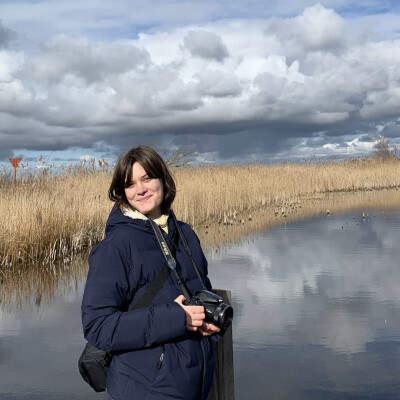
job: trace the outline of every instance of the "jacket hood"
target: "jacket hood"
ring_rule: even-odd
[[[109,215],[108,219],[106,223],[105,232],[107,236],[110,232],[118,226],[125,225],[129,225],[142,230],[152,232],[152,229],[148,220],[149,219],[134,219],[125,215],[117,208],[113,207]]]

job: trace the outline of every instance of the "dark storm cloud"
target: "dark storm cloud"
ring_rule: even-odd
[[[8,158],[12,158],[14,156],[14,152],[12,150],[5,148],[0,148],[0,160],[8,161]]]
[[[133,143],[196,144],[200,152],[218,160],[301,157],[311,153],[316,155],[367,154],[373,147],[373,142],[358,137],[373,137],[382,132],[395,143],[399,142],[398,126],[400,103],[400,41],[373,37],[375,32],[345,19],[332,9],[316,4],[291,17],[244,20],[225,20],[133,35],[133,39],[96,40],[80,35],[64,33],[53,37],[31,51],[7,48],[0,52],[0,136],[2,153],[7,154],[17,150],[65,150],[69,148],[94,149],[100,142],[105,154],[112,154]]]
[[[16,33],[10,29],[4,26],[1,20],[0,21],[0,48],[4,48],[8,46],[9,41],[15,38],[16,38]]]
[[[399,121],[395,122],[390,121],[387,125],[386,124],[382,130],[382,134],[387,138],[398,138],[400,135],[400,123]]]
[[[201,31],[189,31],[182,41],[184,41],[184,45],[190,52],[194,57],[198,57],[217,61],[221,62],[229,56],[228,51],[221,38],[213,33]]]
[[[361,142],[365,142],[370,143],[374,142],[374,138],[373,138],[369,135],[363,135],[358,138],[358,140]]]
[[[53,82],[63,80],[69,74],[82,78],[90,83],[141,68],[146,67],[150,62],[148,53],[143,49],[139,49],[131,43],[114,43],[112,44],[92,42],[85,38],[72,38],[62,35],[51,40],[40,54],[32,58],[28,63],[28,67],[34,79]]]

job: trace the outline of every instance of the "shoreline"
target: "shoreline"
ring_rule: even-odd
[[[235,243],[239,243],[243,237],[250,236],[264,230],[294,222],[324,215],[331,215],[349,213],[354,210],[367,212],[374,209],[393,210],[400,208],[400,188],[394,188],[369,190],[347,191],[340,191],[302,196],[295,200],[283,202],[275,206],[268,206],[250,212],[246,215],[237,214],[235,219],[228,219],[226,223],[200,224],[194,228],[200,239],[203,247],[217,252],[223,247]]]
[[[331,216],[337,214],[350,213],[354,209],[354,214],[361,218],[363,212],[367,213],[371,210],[400,210],[400,189],[382,189],[373,191],[344,192],[304,196],[296,202],[289,202],[282,204],[280,208],[268,206],[250,213],[246,216],[238,214],[231,224],[225,223],[201,224],[194,228],[202,243],[204,250],[211,257],[228,247],[246,240],[268,229],[298,221],[321,216]],[[85,249],[67,261],[60,259],[46,266],[26,264],[6,271],[1,271],[0,309],[7,311],[14,309],[22,309],[28,306],[39,307],[41,303],[50,303],[56,294],[67,286],[76,285],[86,277],[87,271],[87,257],[89,249]]]

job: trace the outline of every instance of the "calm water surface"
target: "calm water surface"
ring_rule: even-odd
[[[324,216],[268,230],[259,235],[246,238],[240,243],[218,253],[209,252],[209,273],[214,287],[232,290],[235,319],[233,326],[236,399],[311,400],[352,399],[400,399],[400,253],[398,249],[400,240],[400,210],[395,212],[370,211],[363,219],[361,211],[339,216]],[[2,311],[0,315],[0,399],[64,400],[69,399],[103,399],[105,395],[94,393],[80,378],[76,365],[84,343],[80,321],[80,304],[84,283],[80,281],[67,286],[50,304],[26,307],[21,311]]]

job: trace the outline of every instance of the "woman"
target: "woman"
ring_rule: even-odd
[[[185,298],[174,274],[170,273],[165,283],[149,306],[128,311],[129,305],[139,301],[163,266],[164,258],[149,221],[153,220],[163,229],[167,243],[175,255],[179,276],[191,295],[203,287],[190,258],[184,250],[181,239],[175,249],[171,239],[176,229],[171,213],[171,206],[176,192],[174,180],[162,158],[150,147],[142,146],[129,150],[121,156],[115,168],[108,196],[115,204],[107,221],[105,238],[93,249],[89,258],[89,270],[82,303],[82,320],[86,340],[98,348],[115,353],[107,377],[107,391],[112,400],[176,399],[193,400],[206,399],[212,383],[215,361],[214,346],[210,336],[220,331],[218,327],[205,321],[204,307],[200,306],[189,306],[184,304]],[[211,288],[207,273],[207,263],[196,235],[186,223],[178,222],[184,236],[190,247],[193,259],[207,288]]]

